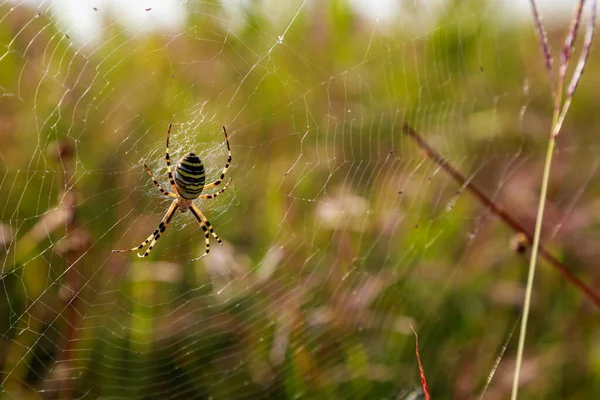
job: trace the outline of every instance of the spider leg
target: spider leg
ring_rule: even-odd
[[[166,150],[166,154],[165,156],[167,167],[169,181],[175,193],[177,193],[177,189],[176,188],[175,183],[172,172],[171,165],[169,150],[169,143],[170,135],[172,124],[169,124],[168,133],[167,132]]]
[[[149,247],[143,255],[137,255],[140,257],[146,257],[150,252],[154,246],[156,242],[160,237],[161,233],[165,231],[167,226],[170,222],[174,215],[174,214],[178,207],[178,203],[176,199],[172,203],[167,212],[163,218],[154,232],[144,241],[139,245],[135,247],[129,249],[121,250],[112,250],[112,252],[122,253],[127,252],[135,251],[144,248],[152,239],[152,242]]]
[[[176,194],[172,193],[170,193],[164,189],[162,187],[154,177],[152,173],[146,164],[147,163],[144,163],[144,167],[150,176],[153,181],[153,182],[163,195],[170,197],[177,197]]]
[[[122,253],[129,252],[141,249],[149,243],[151,239],[155,236],[155,233],[152,233],[150,236],[139,245],[130,249],[122,249],[124,250],[116,249],[112,250],[113,253]]]
[[[232,179],[229,179],[229,180],[222,189],[217,192],[213,194],[199,195],[199,197],[197,198],[204,199],[213,199],[217,197],[217,196],[225,191],[231,183]]]
[[[199,222],[202,221],[206,226],[208,230],[212,235],[218,243],[222,245],[222,241],[219,237],[214,231],[212,227],[212,226],[208,220],[196,205],[192,204],[190,208],[190,210]]]
[[[209,239],[209,233],[207,228],[202,219],[197,217],[195,213],[194,215],[197,219],[200,225],[204,232],[205,238],[205,253],[203,254],[199,257],[192,259],[189,260],[189,262],[193,262],[203,258],[204,257],[208,254],[210,250]]]
[[[203,189],[208,189],[216,186],[220,184],[223,180],[229,168],[231,161],[231,152],[228,137],[225,126],[223,126],[223,130],[225,137],[226,142],[228,151],[228,157],[225,165],[219,178],[213,182],[204,186]]]
[[[137,254],[139,258],[140,257],[147,257],[150,253],[157,241],[165,230],[168,225],[173,217],[178,207],[178,200],[174,200],[169,209],[161,221],[158,226],[154,233],[154,238],[150,244],[148,248],[143,255]]]

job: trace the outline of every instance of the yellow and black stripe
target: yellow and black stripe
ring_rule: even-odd
[[[204,188],[205,178],[205,169],[202,162],[198,156],[193,153],[187,153],[179,162],[175,171],[175,184],[178,192],[181,197],[187,200],[197,199]]]

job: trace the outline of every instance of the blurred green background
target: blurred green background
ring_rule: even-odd
[[[85,41],[68,30],[63,16],[49,5],[36,9],[4,3],[0,7],[0,265],[0,368],[5,398],[306,398],[409,399],[422,397],[412,325],[419,334],[420,353],[432,398],[478,398],[520,315],[528,255],[513,251],[515,233],[433,163],[400,129],[408,121],[432,147],[532,232],[542,166],[552,114],[552,98],[532,20],[502,13],[497,3],[452,0],[434,9],[405,4],[399,16],[373,21],[342,0],[323,2],[248,2],[231,7],[215,2],[184,2],[182,25],[164,29],[128,22],[104,3],[89,11],[101,29]],[[597,109],[600,99],[599,57],[594,50],[557,145],[545,222],[544,243],[566,266],[594,288],[599,288],[599,149]],[[538,271],[522,376],[522,399],[590,399],[600,396],[599,310],[554,269],[542,262]],[[197,202],[225,243],[222,247],[212,240],[210,256],[189,264],[205,250],[202,231],[190,214],[177,214],[147,260],[110,250],[135,246],[154,230],[168,206],[141,166],[145,160],[165,188],[164,140],[170,122],[174,124],[170,153],[175,161],[191,150],[201,156],[211,178],[217,176],[227,158],[220,126],[228,127],[232,150],[231,187],[217,199]],[[508,346],[484,399],[505,399],[510,392],[517,337]],[[548,19],[546,27],[557,58],[569,20]],[[131,13],[160,13],[160,9],[142,6]]]

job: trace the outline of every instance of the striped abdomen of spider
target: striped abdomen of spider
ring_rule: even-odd
[[[219,185],[223,181],[231,162],[231,152],[226,129],[223,127],[228,153],[227,160],[219,178],[211,183],[205,185],[205,168],[200,158],[195,154],[190,152],[179,161],[175,169],[175,174],[172,173],[169,149],[169,141],[171,129],[171,125],[169,125],[167,136],[165,157],[169,182],[174,192],[170,192],[164,189],[155,178],[145,163],[144,166],[157,188],[163,195],[174,198],[168,210],[156,229],[148,238],[139,245],[133,248],[121,250],[113,250],[113,252],[128,252],[141,249],[150,243],[148,249],[139,257],[145,257],[149,255],[155,244],[170,223],[177,209],[183,212],[190,210],[202,228],[205,238],[205,252],[202,256],[189,261],[194,261],[203,257],[209,253],[209,232],[220,245],[222,241],[215,232],[207,218],[193,202],[194,199],[213,199],[225,191],[231,182],[231,178],[218,192],[211,194],[200,194],[205,189],[209,189]]]
[[[175,170],[175,182],[176,190],[179,195],[184,201],[180,201],[180,208],[181,212],[187,212],[189,205],[185,200],[190,201],[199,197],[204,187],[206,177],[205,176],[205,168],[200,158],[195,153],[188,153],[178,163]]]

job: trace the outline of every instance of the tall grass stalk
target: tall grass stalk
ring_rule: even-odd
[[[571,103],[573,96],[583,72],[592,43],[595,25],[596,11],[596,1],[592,0],[592,9],[590,13],[590,19],[580,59],[566,93],[565,101],[561,109],[562,96],[566,72],[570,61],[581,20],[585,0],[579,0],[566,38],[561,57],[561,62],[558,79],[558,85],[554,85],[554,75],[549,43],[534,0],[530,2],[545,61],[547,72],[551,82],[554,99],[554,107],[551,130],[545,159],[535,228],[532,249],[529,266],[527,283],[515,367],[511,399],[516,400],[518,395],[519,381],[527,330],[528,319],[530,310],[532,292],[544,214],[548,185],[556,139],[561,129],[563,122]]]

